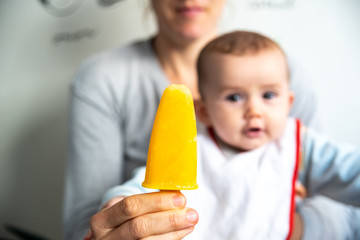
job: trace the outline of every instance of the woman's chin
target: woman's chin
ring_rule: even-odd
[[[178,32],[178,36],[185,41],[189,41],[190,42],[198,40],[205,38],[206,38],[210,35],[209,32],[205,32],[203,29],[193,28],[186,28],[188,29],[184,29]]]

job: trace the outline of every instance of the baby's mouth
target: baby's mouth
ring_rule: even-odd
[[[248,128],[245,132],[246,136],[250,137],[251,138],[259,137],[262,133],[264,131],[260,128],[255,127],[251,128]]]

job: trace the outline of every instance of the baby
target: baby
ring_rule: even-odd
[[[208,127],[207,132],[199,135],[199,186],[207,186],[194,193],[187,193],[188,205],[193,207],[200,213],[201,221],[198,225],[215,226],[216,232],[225,239],[284,239],[290,235],[294,210],[294,196],[298,170],[300,142],[300,123],[294,119],[289,119],[288,116],[294,97],[289,88],[289,73],[285,54],[277,44],[269,38],[253,32],[235,32],[225,35],[209,43],[200,54],[197,67],[201,100],[195,105],[198,119]],[[199,196],[208,201],[206,205],[196,204]],[[205,232],[198,234],[210,240],[212,236]]]
[[[203,125],[199,126],[198,143],[198,181],[199,189],[194,191],[183,191],[188,206],[196,210],[200,218],[195,230],[185,239],[285,239],[291,237],[295,208],[295,198],[297,190],[304,198],[305,194],[304,188],[297,188],[297,181],[305,187],[309,196],[320,194],[344,203],[360,207],[360,151],[349,146],[337,144],[313,131],[302,126],[300,121],[288,117],[294,97],[289,88],[289,72],[286,57],[282,49],[272,40],[258,33],[242,31],[236,31],[221,36],[208,43],[199,56],[197,67],[201,99],[196,104],[196,115]],[[108,191],[104,198],[104,203],[118,196],[129,196],[150,191],[141,187],[145,169],[138,170],[132,180]]]

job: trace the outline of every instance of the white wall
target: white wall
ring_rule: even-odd
[[[94,52],[149,35],[154,30],[153,24],[148,24],[143,16],[145,3],[140,0],[124,1],[108,7],[100,6],[97,0],[69,1],[49,1],[61,8],[61,3],[82,3],[75,12],[67,16],[62,16],[67,11],[47,12],[39,1],[17,0],[0,1],[0,238],[8,236],[2,226],[5,222],[38,233],[53,239],[62,239],[61,219],[62,205],[63,178],[67,144],[67,116],[69,85],[78,66],[82,60]]]
[[[143,16],[146,4],[143,0],[125,0],[108,7],[100,6],[98,2],[112,2],[103,0],[49,1],[64,11],[49,11],[37,1],[17,0],[2,0],[0,4],[0,224],[9,223],[36,232],[52,239],[61,239],[61,214],[64,168],[67,144],[67,113],[69,84],[80,62],[94,52],[152,34],[154,30],[154,22]],[[220,27],[221,32],[242,28],[259,31],[275,39],[288,51],[299,60],[313,80],[313,87],[318,93],[325,129],[334,138],[360,146],[360,98],[357,92],[360,86],[360,2],[355,0],[233,0],[228,3]],[[81,3],[74,12],[67,12],[66,4],[76,4]],[[9,236],[0,225],[0,237]]]

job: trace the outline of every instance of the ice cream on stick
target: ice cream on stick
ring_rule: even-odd
[[[199,188],[196,182],[197,162],[197,141],[196,120],[192,96],[190,90],[184,85],[179,85],[173,84],[166,88],[161,98],[152,130],[147,159],[145,179],[141,186],[148,188],[164,190],[189,190]]]

